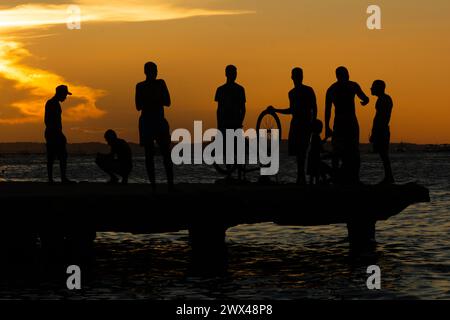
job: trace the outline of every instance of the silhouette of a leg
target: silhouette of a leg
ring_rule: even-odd
[[[111,161],[104,156],[98,156],[96,160],[96,164],[98,165],[100,169],[110,176],[110,183],[114,183],[118,182],[118,179],[114,172],[113,167]]]
[[[348,141],[343,149],[342,164],[342,174],[344,182],[350,184],[354,184],[359,183],[360,159],[359,145],[352,141]]]
[[[394,183],[395,181],[392,171],[391,164],[388,152],[387,151],[383,151],[379,153],[382,160],[384,168],[385,173],[384,182],[389,183]]]
[[[67,171],[67,162],[68,156],[65,145],[59,153],[60,168],[61,174],[61,178],[62,182],[67,183],[71,182],[67,177],[66,173]]]
[[[305,167],[306,156],[305,152],[302,151],[301,150],[297,156],[297,184],[302,185],[306,184]]]
[[[148,176],[148,177],[153,189],[156,187],[155,171],[154,156],[154,143],[155,142],[151,141],[146,144],[145,149],[145,163]]]
[[[47,161],[47,166],[48,180],[51,184],[54,180],[53,179],[53,172],[54,158],[49,155]]]
[[[335,175],[339,170],[340,162],[340,158],[338,154],[334,153],[332,157],[332,169]]]
[[[61,177],[62,181],[64,181],[68,180],[66,175],[67,167],[67,158],[66,156],[62,156],[60,159],[60,165]]]
[[[353,158],[353,180],[355,183],[359,183],[360,181],[360,173],[361,161],[359,148],[358,148],[354,151]]]
[[[333,137],[333,141],[332,162],[332,179],[334,183],[339,183],[341,179],[342,180],[341,174],[341,170],[342,152],[340,144],[337,140],[339,140],[335,137]]]
[[[172,189],[174,184],[173,163],[171,158],[170,145],[170,137],[163,137],[160,139],[158,139],[158,144],[160,148],[163,157],[163,161],[166,173],[168,185],[170,189]]]
[[[49,183],[53,183],[54,182],[53,177],[53,168],[55,157],[56,159],[55,153],[52,146],[48,144],[47,145],[47,167],[48,179]]]

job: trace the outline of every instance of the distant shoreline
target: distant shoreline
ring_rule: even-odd
[[[45,154],[46,151],[44,143],[28,143],[0,143],[0,155],[17,154],[29,155],[38,154]],[[391,146],[391,153],[416,152],[450,152],[450,144],[424,144],[402,143],[393,143]],[[109,151],[109,147],[103,143],[91,142],[93,143],[78,143],[68,144],[68,153],[76,155],[93,155],[99,153],[106,153]],[[135,143],[130,143],[130,146],[134,154],[144,154],[144,149]],[[361,152],[371,152],[372,149],[370,144],[361,144]],[[287,141],[283,141],[281,147],[281,152],[287,151]]]

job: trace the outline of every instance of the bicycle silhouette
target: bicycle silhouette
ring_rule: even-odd
[[[233,173],[237,172],[237,177],[238,181],[247,181],[246,176],[248,173],[255,172],[263,168],[269,166],[261,162],[260,155],[260,148],[267,148],[267,155],[270,155],[272,151],[271,148],[273,139],[277,139],[280,146],[282,134],[282,128],[280,119],[276,113],[268,108],[259,115],[256,125],[256,150],[250,150],[257,155],[257,164],[248,164],[247,161],[249,158],[250,149],[252,145],[250,142],[248,137],[245,137],[245,158],[246,160],[244,164],[238,164],[237,157],[237,151],[235,148],[234,157],[235,161],[231,164],[227,164],[225,160],[223,163],[214,163],[213,165],[218,173],[227,177],[228,179],[232,177]],[[259,134],[262,129],[265,134]],[[223,156],[226,157],[225,151]],[[276,134],[274,130],[278,130]],[[264,180],[261,175],[261,180]]]

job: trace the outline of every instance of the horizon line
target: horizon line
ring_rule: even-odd
[[[402,141],[400,142],[392,142],[389,144],[394,145],[401,144],[412,145],[416,145],[420,146],[429,145],[443,146],[450,145],[450,142],[442,143],[424,143],[408,142]],[[1,142],[0,140],[0,144],[44,144],[45,146],[46,142],[44,141],[25,141],[5,142]],[[98,141],[84,141],[82,142],[68,142],[67,145],[82,144],[106,144],[106,142]],[[139,142],[131,141],[126,141],[130,144],[135,144],[139,145]],[[360,145],[369,145],[372,143],[368,142],[361,142]],[[281,139],[282,142],[288,142],[288,139]],[[208,141],[204,141],[203,143],[208,143]],[[194,143],[190,143],[191,145],[196,144]],[[172,141],[173,144],[176,141]],[[331,143],[331,141],[330,141],[326,143]]]

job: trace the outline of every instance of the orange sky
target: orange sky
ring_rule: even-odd
[[[191,128],[194,120],[205,120],[205,127],[214,127],[216,107],[213,100],[216,87],[224,83],[224,67],[230,63],[237,65],[239,72],[238,82],[246,88],[248,104],[247,128],[254,127],[258,113],[268,105],[287,106],[287,92],[291,89],[290,70],[297,65],[305,70],[305,83],[313,87],[318,97],[320,119],[324,117],[324,93],[335,80],[334,69],[340,65],[347,65],[352,79],[360,83],[367,95],[373,79],[384,79],[395,104],[392,125],[393,140],[420,143],[450,143],[450,101],[443,97],[450,86],[450,18],[450,1],[436,0],[429,4],[419,1],[388,1],[288,0],[282,1],[254,0],[132,1],[80,0],[71,2],[80,5],[83,20],[81,30],[68,30],[65,24],[67,3],[59,1],[22,2],[18,1],[0,1],[0,142],[43,141],[42,113],[46,99],[50,98],[54,87],[60,83],[68,83],[74,95],[63,105],[65,132],[70,142],[101,141],[104,129],[113,128],[129,141],[137,141],[137,113],[134,107],[134,88],[136,83],[144,79],[143,64],[150,59],[158,63],[161,77],[165,79],[171,92],[173,105],[166,113],[172,128]],[[368,106],[358,108],[362,142],[367,141],[374,113],[374,98]],[[366,28],[366,9],[369,4],[378,4],[382,10],[382,30],[371,31]],[[287,130],[288,124],[286,116],[284,125]]]

